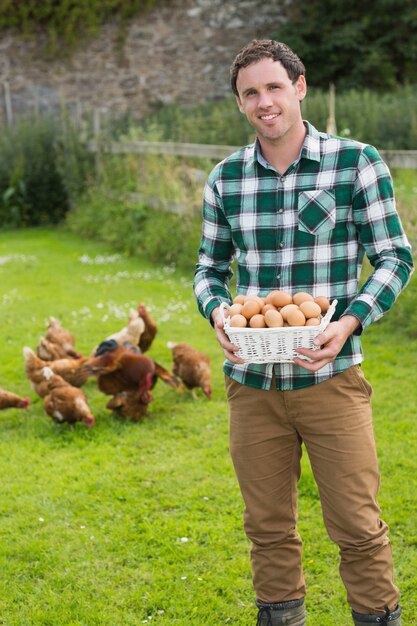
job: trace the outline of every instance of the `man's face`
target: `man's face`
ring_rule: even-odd
[[[245,114],[249,122],[255,129],[260,140],[264,139],[270,143],[277,143],[290,132],[296,126],[302,123],[300,104],[306,93],[306,84],[304,76],[300,76],[297,81],[293,84],[282,64],[270,58],[265,58],[257,62],[239,70],[236,84],[239,95],[236,99],[241,112]]]

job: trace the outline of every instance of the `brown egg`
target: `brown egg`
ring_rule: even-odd
[[[228,314],[231,318],[232,317],[237,314],[241,314],[241,312],[243,305],[239,303],[236,303],[229,307]]]
[[[277,311],[276,310],[278,309],[271,304],[265,304],[262,309],[262,314],[265,315],[266,311],[271,310]]]
[[[306,321],[306,319],[304,315],[301,310],[297,309],[298,310],[292,310],[288,313],[287,318],[287,319],[289,326],[304,326]]]
[[[314,302],[315,301],[303,301],[299,306],[300,309],[307,319],[312,318],[317,318],[321,313],[321,308],[319,304]]]
[[[250,319],[253,315],[258,314],[261,310],[262,306],[257,300],[253,299],[247,299],[242,307],[241,314],[244,316],[248,319]]]
[[[233,302],[234,304],[237,303],[243,304],[245,300],[245,296],[243,295],[238,295],[234,298]]]
[[[263,315],[261,314],[256,314],[250,319],[249,324],[249,326],[253,328],[264,328],[266,324],[265,323],[265,319]]]
[[[274,309],[269,309],[265,314],[265,322],[268,327],[281,327],[284,325],[284,321],[282,316],[281,313]]]
[[[314,302],[316,302],[320,306],[322,314],[325,314],[329,308],[330,304],[329,300],[324,296],[316,296],[318,297],[314,298]]]
[[[314,300],[313,296],[305,292],[297,292],[293,297],[293,302],[299,306],[302,302],[307,301],[314,301]]]
[[[270,293],[271,296],[268,302],[272,303],[275,307],[283,307],[293,302],[291,295],[286,292],[280,290],[276,290]]]
[[[230,326],[233,327],[246,327],[247,325],[247,320],[244,316],[240,314],[235,314],[230,320]]]
[[[252,294],[245,296],[245,302],[247,302],[249,300],[254,300],[258,302],[261,306],[261,307],[264,306],[265,303],[264,298],[261,297],[255,294]]]
[[[320,324],[320,320],[318,318],[314,318],[314,317],[306,320],[306,326],[316,326]]]
[[[294,304],[288,304],[280,309],[280,312],[285,322],[286,320],[287,322],[287,317],[289,312],[293,310],[299,310],[298,306]]]

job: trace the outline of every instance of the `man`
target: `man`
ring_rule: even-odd
[[[319,490],[325,524],[331,539],[339,545],[341,574],[355,625],[378,623],[401,624],[399,593],[392,580],[392,559],[387,526],[381,519],[376,498],[379,480],[370,406],[371,387],[362,374],[360,333],[389,309],[413,272],[412,253],[396,211],[390,175],[378,152],[371,146],[321,133],[302,119],[300,105],[307,92],[304,65],[287,46],[274,40],[252,41],[238,54],[231,68],[231,84],[239,108],[256,131],[256,141],[218,164],[208,178],[204,196],[202,241],[195,276],[195,293],[201,313],[211,321],[227,359],[224,368],[230,413],[230,451],[245,504],[245,530],[252,543],[251,560],[260,626],[301,626],[305,624],[305,586],[301,564],[301,541],[296,527],[297,484],[300,474],[301,443],[305,444]],[[238,259],[237,293],[265,295],[275,288],[293,293],[303,291],[339,300],[334,320],[315,341],[320,350],[298,349],[311,362],[296,358],[293,364],[244,364],[225,334],[219,315],[220,302],[231,302],[229,283],[233,258]],[[359,290],[358,279],[365,252],[375,270]]]

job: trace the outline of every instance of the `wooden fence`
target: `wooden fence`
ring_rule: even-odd
[[[89,150],[96,153],[100,152],[116,154],[157,154],[207,158],[215,160],[221,160],[225,158],[235,151],[239,149],[239,146],[213,145],[186,143],[164,142],[153,142],[143,141],[120,143],[115,142],[105,143],[94,141],[89,142]],[[379,150],[380,154],[390,168],[417,169],[417,150]]]

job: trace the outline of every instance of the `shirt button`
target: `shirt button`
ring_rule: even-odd
[[[285,176],[281,176],[280,179],[281,182],[285,182],[286,178]]]
[[[277,278],[278,281],[281,277],[279,273],[276,278]]]
[[[278,211],[278,213],[282,214],[284,210],[282,209],[284,208],[280,208]]]
[[[284,243],[282,242],[281,241],[279,245],[281,249],[282,248],[284,247]]]

